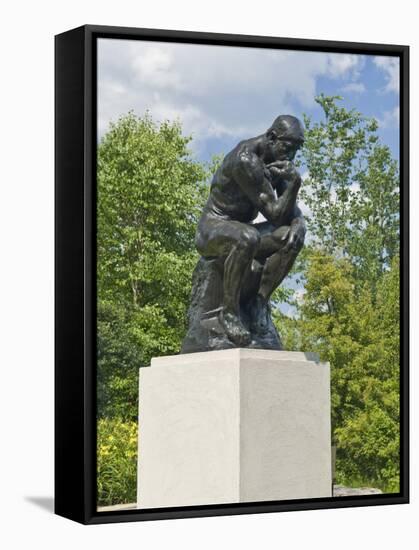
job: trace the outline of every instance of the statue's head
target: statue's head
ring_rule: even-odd
[[[265,159],[269,162],[280,160],[293,160],[298,150],[304,142],[304,128],[300,120],[293,116],[289,115],[281,115],[276,118],[271,126],[267,131],[265,135],[267,154]]]

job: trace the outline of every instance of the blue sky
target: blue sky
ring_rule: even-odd
[[[394,156],[398,158],[399,136],[399,58],[357,55],[231,47],[177,44],[128,40],[100,39],[98,50],[98,125],[100,137],[106,130],[110,121],[131,110],[140,116],[148,109],[156,121],[180,119],[185,133],[193,136],[191,147],[199,160],[209,160],[213,154],[227,153],[238,141],[264,132],[278,114],[292,114],[300,118],[304,112],[317,120],[321,113],[314,101],[315,95],[320,93],[342,95],[344,104],[378,120],[381,139],[390,146]]]

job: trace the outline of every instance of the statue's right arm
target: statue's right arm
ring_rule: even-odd
[[[254,205],[264,216],[268,221],[276,225],[280,224],[286,210],[295,203],[295,198],[294,193],[284,193],[281,197],[277,198],[270,181],[266,176],[265,170],[265,166],[258,156],[246,150],[238,152],[233,168],[233,175],[237,183]]]

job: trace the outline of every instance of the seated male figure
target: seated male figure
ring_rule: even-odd
[[[224,259],[223,289],[223,303],[219,315],[219,321],[229,339],[236,345],[245,347],[251,343],[252,332],[261,335],[267,330],[269,319],[269,303],[272,292],[278,287],[289,272],[303,244],[306,229],[304,219],[296,201],[301,182],[301,178],[293,162],[296,154],[304,140],[304,130],[300,121],[291,115],[280,115],[264,134],[241,142],[227,155],[213,177],[210,194],[199,222],[196,238],[197,249],[203,257]],[[251,313],[250,330],[243,324],[240,314],[240,298],[244,282],[255,259],[263,265],[259,287],[251,300]],[[267,220],[261,223],[252,223],[260,212]]]

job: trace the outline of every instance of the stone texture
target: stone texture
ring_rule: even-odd
[[[236,349],[153,358],[151,366],[140,370],[138,507],[143,508],[327,497],[332,495],[330,424],[330,377],[328,364],[320,363],[314,354],[236,348]]]

